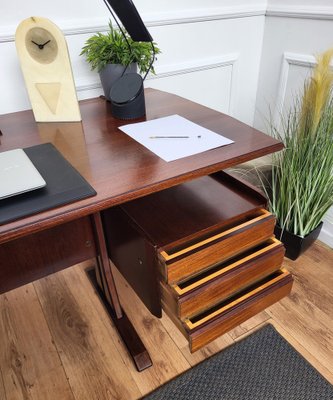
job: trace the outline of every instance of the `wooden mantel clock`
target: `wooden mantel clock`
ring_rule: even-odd
[[[76,92],[68,50],[66,41],[60,29],[48,19],[40,17],[31,17],[22,21],[17,28],[15,38],[17,51],[34,115],[36,122],[43,122],[81,121],[81,117]]]

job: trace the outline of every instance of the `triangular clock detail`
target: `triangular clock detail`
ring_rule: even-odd
[[[58,83],[37,83],[35,84],[37,89],[47,105],[53,114],[56,114],[60,96],[61,83],[57,82]]]
[[[81,121],[81,117],[76,92],[68,50],[66,41],[62,32],[55,24],[46,18],[38,17],[31,17],[22,21],[17,28],[15,38],[17,51],[35,119],[38,122],[42,122]]]

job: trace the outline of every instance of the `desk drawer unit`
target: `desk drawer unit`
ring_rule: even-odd
[[[162,301],[174,315],[182,320],[199,313],[213,306],[217,303],[228,298],[259,280],[264,278],[279,269],[282,263],[284,255],[284,246],[277,240],[272,238],[257,247],[239,255],[226,262],[220,263],[205,271],[201,274],[182,282],[171,285],[161,281],[161,293]]]
[[[130,202],[103,212],[103,222],[110,258],[150,311],[156,316],[161,317],[163,308],[189,341],[191,351],[195,351],[287,295],[291,289],[293,277],[281,267],[284,255],[284,247],[273,235],[275,219],[265,208],[266,200],[257,190],[225,173],[219,172]]]

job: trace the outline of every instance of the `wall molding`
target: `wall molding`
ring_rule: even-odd
[[[146,79],[148,82],[152,80],[175,76],[178,75],[182,75],[195,72],[230,66],[233,66],[232,80],[231,84],[235,89],[235,84],[237,72],[237,61],[239,57],[239,53],[230,53],[232,54],[227,54],[220,57],[209,58],[199,60],[195,60],[190,62],[165,65],[156,68],[156,75],[149,74]],[[86,84],[84,83],[78,83],[76,87],[77,92],[81,93],[93,90],[100,89],[101,85],[99,80],[95,80],[94,82]],[[232,93],[230,101],[232,104],[236,93]]]
[[[232,69],[230,81],[230,86],[228,110],[226,112],[230,115],[234,115],[238,93],[238,65],[239,53],[229,53],[231,54],[226,54],[220,57],[208,58],[200,60],[195,60],[190,62],[173,64],[161,66],[156,70],[156,75],[148,74],[146,80],[147,84],[146,87],[149,87],[149,82],[164,78],[188,74],[201,71],[206,71],[219,68],[231,67]],[[79,100],[90,98],[92,93],[95,97],[103,94],[103,92],[100,81],[96,72],[96,78],[92,82],[91,78],[87,84],[86,81],[76,81],[76,89]]]
[[[227,19],[244,18],[260,16],[264,16],[266,12],[266,8],[264,4],[252,5],[244,5],[240,6],[230,6],[209,9],[182,10],[175,12],[149,13],[142,13],[142,17],[147,27],[155,27],[180,24],[196,23]],[[100,17],[87,20],[80,19],[76,20],[53,20],[66,36],[74,35],[89,34],[97,32],[105,32],[108,28],[107,22],[109,17],[104,18]],[[16,26],[8,26],[1,29],[0,36],[0,43],[11,42],[15,41],[15,34]]]
[[[302,54],[287,52],[283,53],[283,58],[279,82],[277,94],[276,107],[274,112],[273,119],[275,126],[278,127],[281,114],[283,112],[283,108],[286,94],[288,80],[289,70],[292,65],[299,66],[312,69],[317,65],[317,61],[314,55],[308,54]],[[333,62],[331,66],[333,69]]]
[[[266,12],[266,8],[264,4],[252,5],[245,5],[229,6],[211,9],[199,9],[190,11],[186,10],[183,10],[171,13],[165,12],[159,16],[155,14],[144,14],[143,18],[148,27],[159,26],[205,22],[225,19],[244,18],[260,16],[264,16]]]
[[[283,55],[283,59],[282,64],[278,87],[276,105],[273,116],[273,120],[274,124],[277,128],[280,127],[280,122],[286,95],[288,79],[289,74],[290,66],[300,66],[308,68],[313,68],[317,63],[316,59],[313,55],[307,54],[302,54],[286,52]]]
[[[228,110],[228,114],[233,115],[235,109],[235,105],[237,97],[238,89],[237,85],[238,77],[238,65],[239,53],[229,53],[231,54],[226,54],[220,57],[217,57],[184,63],[179,63],[175,65],[168,65],[162,66],[156,71],[156,75],[150,74],[147,77],[147,81],[152,80],[164,78],[178,75],[182,75],[195,72],[227,67],[229,66],[232,67],[231,79],[230,86],[230,93]]]
[[[232,53],[230,54],[226,54],[218,57],[196,60],[189,62],[173,64],[160,66],[156,71],[156,75],[149,74],[147,78],[149,80],[162,78],[170,76],[179,75],[205,70],[222,67],[233,65],[237,61],[239,57],[239,53]]]
[[[293,5],[289,6],[285,5],[283,6],[268,6],[266,13],[266,16],[276,17],[291,18],[308,19],[333,20],[333,7],[308,6],[301,6]]]
[[[182,10],[175,12],[149,13],[143,13],[142,17],[147,27],[155,27],[180,24],[196,23],[227,19],[244,18],[262,16],[309,19],[333,20],[333,7],[301,6],[270,6],[266,9],[265,3],[259,3],[256,5],[246,5],[228,6],[211,9]],[[54,20],[66,36],[86,34],[91,34],[99,31],[103,32],[108,29],[107,18],[100,18],[69,20]],[[13,42],[15,39],[16,26],[1,27],[0,36],[0,43]]]

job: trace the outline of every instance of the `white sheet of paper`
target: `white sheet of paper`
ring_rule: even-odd
[[[154,153],[167,162],[196,154],[215,148],[233,143],[233,141],[225,137],[192,122],[178,115],[169,116],[143,122],[130,124],[118,127],[121,130]]]

